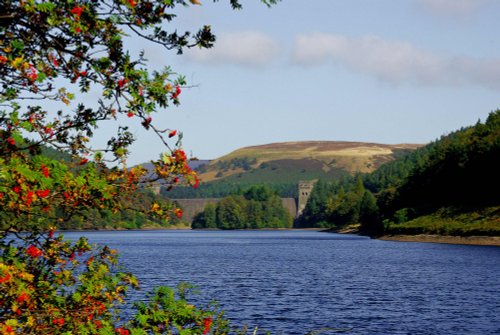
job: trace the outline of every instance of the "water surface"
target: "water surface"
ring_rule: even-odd
[[[352,329],[347,333],[356,334],[500,334],[500,251],[498,247],[381,241],[357,236],[292,230],[288,231],[151,231],[89,232],[85,234],[91,242],[108,245],[120,251],[122,264],[139,278],[143,290],[133,295],[133,299],[142,299],[144,292],[157,285],[175,286],[183,280],[199,286],[202,294],[193,297],[200,304],[216,299],[236,325],[246,324],[268,330],[273,334],[302,334],[327,328]],[[66,237],[76,237],[81,233],[66,233]],[[324,330],[319,334],[330,334],[334,332]]]

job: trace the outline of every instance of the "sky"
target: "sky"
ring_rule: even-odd
[[[213,2],[202,0],[202,5],[180,9],[169,29],[190,30],[209,24],[217,36],[216,46],[209,50],[189,50],[180,56],[137,39],[131,44],[135,50],[144,49],[153,69],[169,65],[177,72],[185,75],[191,87],[184,88],[181,97],[181,106],[160,111],[152,119],[162,128],[176,129],[184,133],[183,147],[188,154],[201,159],[214,159],[242,147],[276,142],[313,140],[330,141],[357,141],[393,144],[400,143],[427,143],[464,126],[472,125],[500,107],[500,23],[498,19],[500,0],[285,0],[269,9],[257,0],[242,0],[244,10],[232,11],[227,1]],[[140,163],[155,159],[164,149],[160,141],[139,128],[132,130],[138,139],[131,149],[130,163]]]

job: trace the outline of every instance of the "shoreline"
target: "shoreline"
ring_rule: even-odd
[[[403,242],[410,242],[433,243],[442,243],[449,244],[470,245],[493,246],[500,246],[500,236],[456,236],[440,235],[421,234],[417,235],[386,235],[375,238],[377,239],[386,241]]]
[[[397,235],[384,235],[370,238],[386,241],[401,242],[437,243],[467,245],[496,246],[500,246],[500,236],[455,236],[447,235],[425,234],[409,235],[403,234]],[[347,234],[362,235],[356,227],[348,227],[340,229],[336,229],[322,230],[325,232],[343,234]]]

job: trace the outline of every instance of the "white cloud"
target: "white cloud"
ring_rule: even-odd
[[[500,59],[476,59],[464,57],[444,57],[416,47],[409,43],[385,40],[376,36],[366,36],[358,38],[351,38],[341,35],[318,33],[306,35],[298,35],[295,40],[293,59],[295,63],[307,66],[312,66],[327,62],[332,62],[348,68],[353,71],[373,76],[381,80],[395,84],[406,83],[415,83],[425,85],[451,85],[476,84],[500,90]]]
[[[418,0],[418,3],[426,10],[430,12],[435,14],[456,15],[467,15],[477,10],[486,4],[489,0]]]
[[[217,40],[214,47],[210,49],[191,49],[185,52],[188,59],[196,62],[222,64],[232,64],[248,66],[263,66],[273,61],[280,54],[280,48],[278,44],[275,40],[261,32],[249,31],[244,32],[226,33],[222,33],[217,36]]]

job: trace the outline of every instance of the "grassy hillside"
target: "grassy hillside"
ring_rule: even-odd
[[[336,178],[349,173],[336,167],[327,167],[323,162],[312,159],[280,159],[261,163],[258,167],[244,171],[226,170],[219,175],[224,182],[253,184],[262,183],[269,184],[280,183],[284,183],[292,181],[316,179],[321,178]]]
[[[384,163],[391,161],[399,154],[416,149],[421,145],[409,144],[391,145],[353,142],[315,141],[306,142],[287,142],[247,147],[234,151],[203,166],[200,170],[200,178],[205,182],[224,179],[224,181],[241,182],[285,182],[296,181],[301,179],[334,178],[347,174],[352,174],[356,172],[371,172]]]
[[[222,197],[235,193],[257,184],[265,184],[275,191],[282,197],[297,197],[297,183],[301,180],[311,180],[315,179],[336,180],[342,177],[348,177],[357,172],[373,171],[381,165],[412,152],[422,145],[408,144],[391,145],[354,142],[310,141],[308,142],[293,142],[277,143],[243,148],[211,161],[205,161],[197,167],[201,180],[200,187],[196,190],[192,188],[179,186],[168,192],[162,192],[166,197],[175,198],[199,198]]]
[[[500,236],[500,206],[495,206],[477,209],[468,209],[442,208],[431,214],[420,216],[403,223],[388,222],[386,228],[386,234],[402,234],[406,235],[423,234],[449,235],[464,236]]]

